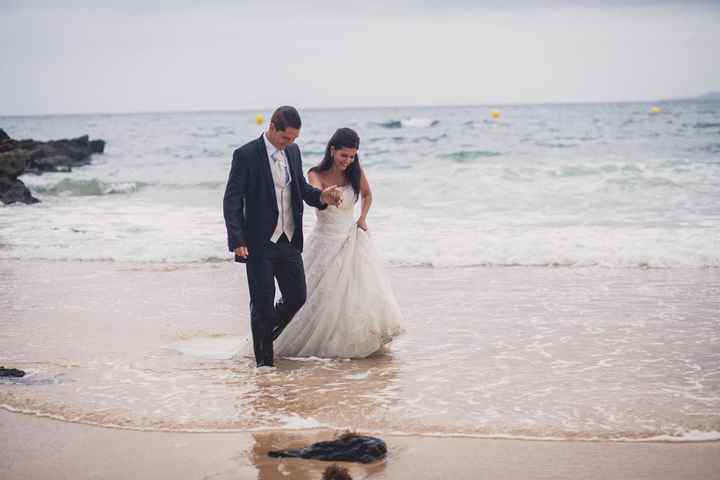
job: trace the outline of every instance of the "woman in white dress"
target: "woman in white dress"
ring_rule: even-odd
[[[330,206],[323,210],[316,210],[317,222],[303,254],[308,292],[306,302],[275,342],[275,354],[281,357],[323,357],[364,358],[378,351],[401,331],[402,315],[381,261],[368,234],[367,217],[373,199],[367,178],[358,161],[359,137],[353,129],[341,128],[335,132],[328,144],[322,162],[308,172],[308,181],[317,188],[333,185],[341,187],[343,198],[340,207]],[[360,217],[355,221],[354,206],[361,199]]]

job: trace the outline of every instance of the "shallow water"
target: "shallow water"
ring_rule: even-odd
[[[716,269],[628,270],[596,268],[395,268],[390,271],[406,320],[406,332],[382,355],[363,360],[280,359],[276,371],[257,372],[250,359],[231,357],[240,349],[248,328],[246,287],[243,268],[230,264],[137,265],[124,263],[21,261],[5,260],[0,267],[0,364],[27,370],[25,379],[0,381],[0,405],[7,409],[78,422],[136,429],[195,431],[350,428],[369,432],[526,438],[633,440],[720,440],[720,272]]]
[[[250,359],[232,357],[241,348],[248,330],[246,282],[243,269],[228,261],[221,202],[233,149],[260,134],[253,111],[26,117],[0,117],[0,126],[13,137],[46,139],[87,134],[108,140],[106,152],[71,173],[22,176],[42,204],[0,207],[0,364],[29,371],[23,380],[0,380],[0,403],[4,408],[74,421],[138,429],[193,430],[259,430],[349,427],[372,432],[526,438],[641,440],[700,440],[720,437],[720,102],[663,102],[661,114],[649,114],[651,104],[523,105],[500,107],[501,119],[489,119],[490,107],[394,108],[301,111],[304,123],[299,141],[306,169],[318,161],[333,130],[350,125],[361,134],[361,160],[371,181],[375,202],[368,222],[375,242],[385,259],[406,319],[406,331],[385,354],[363,360],[280,360],[276,371],[257,373]],[[305,229],[311,232],[315,215],[307,214]]]

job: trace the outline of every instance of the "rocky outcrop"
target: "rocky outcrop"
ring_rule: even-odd
[[[105,142],[101,140],[90,140],[87,135],[72,139],[67,139],[44,142],[32,140],[13,140],[0,128],[0,201],[6,204],[20,202],[28,204],[38,202],[18,177],[23,174],[30,173],[41,174],[47,172],[70,172],[75,167],[89,164],[92,154],[104,152]]]

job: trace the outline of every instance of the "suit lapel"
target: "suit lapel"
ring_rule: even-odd
[[[297,179],[298,174],[295,168],[294,156],[291,152],[291,150],[294,152],[294,149],[290,149],[286,149],[286,154],[288,162],[288,166],[290,171],[291,179],[296,188],[298,184]],[[290,159],[292,155],[293,159]]]
[[[272,197],[272,204],[276,209],[277,205],[277,200],[275,190],[275,186],[271,171],[264,138],[264,134],[262,134],[257,143],[258,145],[258,152],[261,164],[260,169],[262,172]]]
[[[300,163],[294,161],[294,153],[295,149],[286,148],[286,155],[288,163],[288,167],[290,172],[291,178],[291,186],[293,194],[291,195],[293,208],[294,212],[299,210],[297,203],[298,198],[301,197],[300,192],[300,184],[298,180],[299,171],[296,169],[295,165]]]

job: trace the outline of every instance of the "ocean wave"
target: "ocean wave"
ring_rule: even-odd
[[[442,155],[443,158],[447,158],[455,161],[461,163],[481,158],[485,158],[501,156],[502,154],[501,152],[486,150],[460,150],[462,151],[453,152],[448,154]]]
[[[391,431],[385,435],[404,436],[413,436],[447,438],[467,438],[508,440],[563,441],[634,443],[692,443],[716,441],[720,440],[720,431],[709,431],[693,430],[673,432],[652,431],[642,432],[620,431],[616,432],[550,431],[545,432],[541,431],[524,430],[506,433],[499,431],[493,431],[473,433],[467,432],[460,433],[408,431]]]
[[[574,148],[578,146],[578,144],[574,143],[549,142],[535,142],[536,145],[548,148]]]
[[[96,196],[132,193],[149,184],[141,182],[106,182],[96,179],[91,179],[87,180],[66,178],[55,184],[31,186],[33,190],[39,193],[51,195],[66,196]]]
[[[443,134],[435,137],[427,136],[416,137],[409,140],[413,143],[422,143],[426,142],[431,143],[436,143],[439,141],[447,138],[447,134]]]
[[[428,118],[409,118],[401,120],[403,127],[415,127],[419,128],[436,126],[440,123],[439,120]]]
[[[425,136],[419,137],[392,137],[391,140],[395,142],[402,143],[425,143],[423,142],[432,143],[436,143],[445,138],[447,138],[447,134],[443,134],[436,137]]]
[[[344,430],[344,426],[320,421],[312,417],[304,417],[298,414],[277,416],[277,425],[268,425],[257,422],[232,420],[225,422],[215,420],[204,422],[200,418],[188,424],[156,419],[134,418],[128,415],[122,415],[115,418],[112,414],[74,411],[65,407],[55,408],[43,405],[39,402],[26,402],[17,406],[6,398],[0,408],[10,412],[67,422],[133,431],[199,433],[238,433],[264,431],[310,431],[319,429]],[[720,431],[714,430],[683,429],[650,431],[595,431],[543,429],[509,429],[505,431],[501,429],[450,427],[443,425],[428,425],[421,428],[399,428],[395,425],[384,428],[373,425],[366,428],[357,428],[357,431],[371,434],[389,436],[415,436],[437,438],[464,438],[521,440],[600,442],[635,443],[689,443],[720,441]]]
[[[403,123],[399,120],[389,120],[391,121],[381,122],[376,125],[386,128],[401,128]]]
[[[190,183],[184,184],[179,183],[161,184],[156,185],[166,188],[175,190],[194,189],[203,189],[216,190],[219,188],[225,189],[226,182],[222,181],[218,182],[212,181],[207,181],[205,182]],[[146,186],[147,184],[143,185]]]
[[[663,177],[626,177],[622,178],[610,178],[605,180],[605,185],[609,187],[619,187],[624,190],[631,191],[642,190],[648,188],[657,188],[686,189],[686,186]]]
[[[682,264],[675,264],[659,261],[639,261],[631,263],[625,262],[624,263],[605,261],[569,260],[531,261],[506,262],[500,261],[464,261],[460,259],[451,260],[449,259],[433,261],[424,260],[400,259],[390,260],[390,266],[400,268],[404,267],[435,268],[548,268],[553,269],[562,268],[579,269],[594,268],[640,270],[670,270],[674,268],[686,268],[709,269],[720,268],[720,258],[715,262],[690,265]]]
[[[425,128],[435,126],[439,124],[439,120],[429,118],[417,117],[412,117],[399,120],[390,120],[385,122],[381,122],[376,124],[384,128]]]
[[[578,177],[614,173],[620,171],[627,173],[639,173],[642,171],[633,165],[627,165],[603,164],[595,167],[580,165],[567,165],[550,172],[552,176],[561,177]]]
[[[720,122],[699,122],[694,125],[694,127],[698,129],[715,128],[720,128]]]
[[[437,136],[405,136],[397,135],[390,137],[373,137],[369,139],[369,143],[380,143],[385,144],[386,142],[401,143],[413,143],[417,144],[424,143],[436,143],[447,138],[447,134],[442,134]],[[385,150],[381,149],[381,153],[386,153],[390,150]]]
[[[301,152],[305,156],[312,156],[321,157],[325,155],[325,151],[323,150],[308,150],[306,149]]]
[[[713,143],[697,148],[696,151],[697,151],[715,154],[716,153],[720,153],[720,143]]]
[[[405,256],[395,257],[386,255],[387,268],[431,268],[435,269],[480,268],[510,268],[585,269],[589,268],[639,270],[671,270],[677,268],[686,268],[702,270],[712,270],[720,268],[720,257],[705,261],[693,262],[689,261],[685,263],[663,259],[651,260],[627,260],[621,261],[617,259],[594,260],[584,259],[547,259],[508,261],[500,259],[474,260],[469,255],[431,260],[424,257],[413,258]],[[113,263],[153,267],[191,268],[195,266],[231,263],[235,260],[230,256],[207,256],[199,258],[174,258],[138,259],[128,256],[106,257],[86,257],[65,255],[56,257],[23,255],[13,255],[9,253],[0,255],[0,259],[7,261],[37,261],[44,262]]]
[[[207,190],[213,190],[224,189],[226,182],[222,181],[205,181],[193,183],[155,183],[135,181],[117,182],[107,182],[97,179],[82,180],[77,179],[66,178],[56,183],[46,184],[30,185],[31,190],[43,194],[57,196],[98,196],[133,193],[150,186],[163,189],[172,190],[192,190],[196,189]]]
[[[474,261],[467,257],[452,259],[444,259],[436,261],[429,261],[425,259],[387,259],[390,267],[450,268],[543,268],[556,269],[560,268],[579,269],[593,268],[635,270],[671,270],[675,268],[712,269],[720,268],[720,257],[703,262],[691,263],[673,262],[665,259],[649,260],[643,260],[639,259],[626,261],[613,260],[559,259],[516,261],[489,260],[483,261]],[[209,257],[192,263],[218,263],[233,260],[216,257]]]

